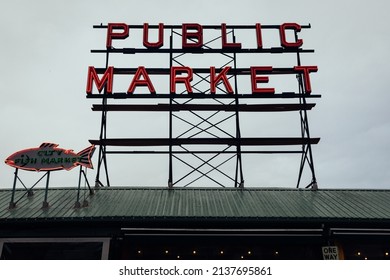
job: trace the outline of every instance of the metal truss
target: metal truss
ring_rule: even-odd
[[[305,93],[303,74],[297,74],[299,93],[284,92],[273,94],[253,95],[240,91],[238,77],[242,75],[248,75],[249,69],[238,67],[237,53],[297,53],[297,66],[301,66],[300,53],[313,52],[312,50],[275,48],[267,49],[236,49],[230,50],[213,48],[212,44],[222,36],[217,36],[203,43],[201,50],[176,49],[174,42],[181,39],[182,34],[176,31],[182,26],[167,26],[166,29],[170,29],[170,48],[158,49],[120,49],[92,50],[93,53],[106,53],[106,68],[97,68],[97,73],[102,74],[109,66],[109,54],[114,53],[127,54],[157,52],[169,54],[169,68],[149,68],[148,73],[159,75],[169,75],[172,66],[186,66],[185,58],[196,53],[207,53],[220,56],[222,63],[216,68],[217,74],[226,66],[232,67],[226,77],[234,86],[234,94],[230,94],[222,84],[216,85],[219,94],[212,94],[210,90],[210,74],[206,68],[194,68],[194,79],[191,85],[194,92],[190,94],[185,90],[176,93],[138,94],[129,96],[125,93],[99,94],[88,94],[88,98],[101,99],[101,104],[93,104],[92,111],[101,111],[101,126],[99,140],[90,140],[91,144],[99,145],[99,154],[95,187],[110,186],[107,157],[108,154],[167,154],[169,158],[168,177],[168,188],[192,186],[205,186],[205,180],[209,186],[244,188],[243,154],[300,154],[301,158],[296,188],[300,186],[305,165],[309,167],[312,179],[307,188],[318,189],[311,146],[318,143],[319,138],[310,138],[307,111],[312,109],[316,104],[307,103],[307,98],[317,98],[321,95]],[[163,111],[169,113],[169,138],[108,138],[107,133],[107,116],[109,111]],[[301,137],[262,137],[246,138],[241,135],[240,112],[285,112],[294,111],[299,112],[301,127]],[[149,104],[117,104],[108,102],[116,98],[131,99],[161,99],[167,103]],[[253,28],[253,26],[228,26],[227,34],[234,44],[236,42],[235,29],[240,28]],[[114,68],[114,74],[135,74],[136,68]],[[292,74],[292,70],[285,68],[275,68],[271,74]],[[143,147],[147,150],[112,150],[108,147]],[[302,149],[278,149],[282,146],[300,146]],[[288,99],[300,101],[297,103],[285,103],[279,101]],[[265,100],[280,100],[272,104],[261,102]],[[101,182],[103,170],[105,174],[105,185]],[[130,27],[141,29],[143,25],[134,25]],[[154,150],[147,147],[161,147],[164,149]],[[257,101],[249,104],[242,101],[246,100]],[[275,149],[260,149],[264,147],[275,147]],[[276,26],[265,26],[265,28],[276,28]],[[101,25],[94,28],[108,28]]]
[[[182,159],[183,154],[175,154],[171,144],[169,150],[169,173],[168,186],[172,187],[184,181],[183,187],[192,185],[202,178],[206,178],[217,185],[223,187],[227,186],[221,182],[221,178],[227,179],[235,187],[244,187],[241,152],[241,146],[239,142],[235,145],[228,145],[209,152],[203,152],[197,151],[183,145],[179,145],[179,150],[184,152],[197,160],[197,164],[193,164],[189,161]],[[235,107],[235,111],[226,113],[220,110],[211,111],[211,113],[198,110],[189,110],[183,112],[191,114],[180,114],[184,111],[174,112],[171,109],[169,113],[170,125],[169,123],[170,137],[176,139],[185,138],[190,139],[203,136],[210,137],[210,139],[220,139],[226,137],[232,139],[239,139],[241,138],[238,108],[239,101],[237,97],[232,100],[225,100],[215,99],[207,100],[207,104],[225,105]],[[192,85],[194,93],[204,95],[211,94],[210,85],[210,74],[202,75],[196,72],[195,75],[199,80]],[[174,159],[175,160],[189,167],[190,171],[184,174],[179,178],[174,181],[173,172],[174,171],[173,164]],[[226,61],[219,69],[229,66],[233,69],[237,69],[236,60],[236,53],[219,53]],[[170,66],[186,66],[181,62],[184,56],[189,53],[178,53],[176,54],[170,53]],[[198,105],[199,99],[178,99],[170,98],[170,105],[177,104],[193,104]],[[174,119],[178,120],[183,123],[188,127],[185,131],[177,135],[174,135]],[[227,172],[222,170],[222,167],[231,161],[235,161],[235,168],[234,177]],[[202,49],[213,50],[210,44],[221,38],[217,37],[203,43]],[[171,45],[176,36],[180,40],[183,35],[171,28]],[[228,80],[234,80],[235,91],[237,94],[237,75],[228,75]],[[225,94],[230,94],[221,85],[217,85],[217,89]],[[232,35],[234,44],[235,42],[234,29],[227,33]],[[221,128],[226,122],[231,129]],[[186,94],[185,90],[178,94]],[[208,85],[202,88],[203,83]],[[213,177],[214,173],[216,178]]]
[[[34,189],[38,184],[40,182],[46,177],[45,191],[44,195],[44,199],[42,203],[42,209],[46,209],[50,207],[48,200],[49,187],[50,183],[50,177],[51,171],[46,171],[31,187],[27,187],[19,175],[19,170],[20,169],[16,168],[14,174],[13,189],[12,187],[11,199],[9,205],[9,209],[13,209],[17,207],[17,203],[25,196],[30,197],[34,196]],[[84,177],[85,182],[89,190],[89,194],[93,194],[93,190],[91,188],[87,178],[86,173],[83,169],[83,166],[80,165],[77,196],[75,204],[75,208],[78,208],[87,206],[87,202],[88,201],[84,200],[82,205],[80,202],[81,182],[82,177]],[[18,181],[22,185],[24,189],[21,196],[17,200],[15,197]]]

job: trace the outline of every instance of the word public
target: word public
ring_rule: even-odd
[[[106,67],[103,73],[99,76],[94,66],[89,66],[88,69],[86,91],[87,94],[92,94],[94,86],[100,93],[104,90],[105,94],[113,94],[114,73],[114,66],[110,66]],[[190,53],[197,49],[202,49],[204,46],[203,26],[195,23],[187,23],[181,25],[181,41],[182,51]],[[252,94],[275,94],[275,88],[271,87],[262,87],[261,84],[269,83],[269,76],[266,74],[272,74],[274,70],[272,66],[261,66],[257,65],[249,67],[249,71]],[[169,70],[169,89],[171,94],[175,94],[177,84],[183,84],[188,94],[194,93],[191,83],[194,76],[194,70],[189,66],[183,66],[171,66]],[[227,94],[234,94],[234,90],[229,80],[232,71],[231,66],[225,66],[221,69],[210,65],[208,76],[210,87],[210,93],[215,94],[219,85],[223,85]],[[132,95],[138,87],[146,87],[151,94],[156,94],[156,90],[148,71],[144,66],[138,66],[130,82],[126,93]],[[296,23],[284,23],[279,26],[280,46],[285,49],[299,49],[303,44],[303,40],[295,36],[295,40],[287,40],[287,30],[297,32],[301,31],[301,26]],[[113,47],[113,40],[123,40],[129,37],[130,31],[129,25],[122,23],[109,23],[107,27],[106,46],[108,53]],[[143,37],[142,41],[143,45],[146,49],[152,49],[156,51],[164,46],[164,23],[158,24],[157,41],[152,42],[149,38],[149,24],[144,22],[143,29]],[[310,78],[310,73],[319,71],[317,66],[305,66],[299,65],[292,67],[290,73],[302,75],[304,83],[304,90],[306,94],[310,94],[312,90]],[[220,27],[221,53],[225,50],[238,50],[242,49],[242,43],[229,41],[226,23],[222,23]],[[263,49],[262,28],[260,23],[257,23],[253,26],[255,31],[257,49]]]

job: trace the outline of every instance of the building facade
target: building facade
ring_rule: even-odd
[[[109,188],[79,191],[73,188],[51,189],[47,192],[43,189],[37,189],[32,192],[15,190],[13,208],[10,203],[13,190],[0,190],[0,245],[1,259],[267,259],[300,260],[329,258],[323,255],[323,248],[336,247],[338,259],[388,259],[390,251],[390,208],[387,203],[390,198],[390,190],[313,190],[248,188],[244,189],[176,188]]]

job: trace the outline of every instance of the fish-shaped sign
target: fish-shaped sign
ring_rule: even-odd
[[[93,168],[91,159],[96,147],[93,145],[83,150],[76,154],[73,150],[69,150],[58,148],[58,144],[50,143],[42,143],[39,147],[27,149],[16,152],[8,157],[5,161],[6,164],[16,168],[32,171],[40,171],[69,170],[80,165],[89,168]]]

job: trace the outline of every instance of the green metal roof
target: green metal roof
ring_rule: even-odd
[[[35,189],[33,197],[27,197],[26,192],[18,189],[15,194],[16,208],[9,209],[12,190],[0,190],[0,222],[39,219],[59,220],[96,219],[179,218],[208,218],[231,219],[243,218],[275,220],[285,219],[300,220],[312,219],[363,220],[390,220],[390,190],[327,190],[275,189],[249,188],[244,189],[178,188],[171,189],[163,188],[118,188],[110,187],[98,189],[95,194],[90,196],[88,192],[82,191],[80,195],[82,202],[85,198],[89,206],[75,208],[77,190],[73,188],[50,189],[48,193],[49,208],[42,208],[45,191],[41,189]]]

